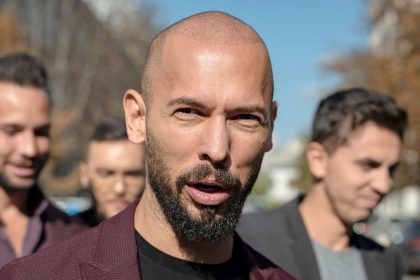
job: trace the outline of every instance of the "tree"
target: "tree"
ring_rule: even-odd
[[[13,12],[9,9],[5,8],[0,10],[0,53],[4,53],[14,51],[24,50],[27,49],[27,42],[23,32],[22,27],[14,16]]]
[[[3,40],[0,40],[0,51],[7,52],[24,49],[40,57],[45,63],[49,71],[50,85],[53,97],[52,130],[52,143],[50,160],[43,173],[42,184],[48,195],[64,195],[74,193],[79,187],[77,169],[77,165],[94,125],[106,116],[122,116],[122,95],[128,88],[139,88],[141,72],[146,56],[148,43],[157,31],[153,19],[153,10],[145,6],[143,10],[127,16],[128,24],[112,27],[106,22],[100,21],[84,1],[76,0],[0,0],[0,32],[2,27],[1,20],[5,18],[16,25],[6,29],[13,31],[8,44],[9,48],[1,49]],[[13,44],[23,40],[23,44]]]

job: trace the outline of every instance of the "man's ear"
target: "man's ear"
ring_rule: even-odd
[[[123,103],[125,115],[127,130],[128,137],[131,142],[138,144],[145,142],[146,136],[146,121],[145,123],[146,109],[145,104],[143,98],[139,93],[134,90],[128,90],[125,94],[123,98]]]
[[[271,150],[273,146],[272,136],[274,128],[274,123],[277,115],[277,111],[278,105],[276,101],[272,101],[271,107],[270,122],[270,126],[269,137],[266,143],[265,148],[265,152],[267,152]]]
[[[83,161],[79,163],[79,175],[81,186],[84,189],[88,189],[90,184],[89,185],[89,180],[88,167],[86,162]]]
[[[309,169],[311,173],[316,179],[321,179],[325,177],[326,171],[328,158],[328,154],[324,148],[320,143],[316,142],[310,142],[307,146],[306,151],[306,155]]]

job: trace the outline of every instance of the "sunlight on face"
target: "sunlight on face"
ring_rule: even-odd
[[[353,132],[349,137],[347,143],[337,148],[328,158],[326,168],[327,168],[325,177],[323,178],[328,195],[335,210],[342,220],[349,224],[366,220],[385,195],[391,190],[394,172],[398,164],[401,146],[401,141],[398,135],[387,129],[378,126],[371,122],[369,122],[364,125]]]
[[[225,233],[233,231],[239,217],[243,203],[255,180],[264,154],[271,146],[270,140],[272,124],[271,95],[265,91],[267,61],[265,52],[261,49],[261,45],[230,46],[205,44],[182,37],[174,36],[173,48],[168,49],[161,59],[168,59],[168,66],[165,70],[166,78],[171,80],[153,86],[153,101],[148,109],[147,121],[148,133],[147,141],[149,181],[169,221],[173,227],[181,231],[182,227],[177,228],[175,220],[198,221],[208,214],[205,222],[216,221],[228,216],[235,217]],[[216,175],[218,171],[225,172],[223,178],[237,178],[238,184],[230,185]],[[226,213],[239,201],[239,214],[230,216]],[[209,171],[202,174],[199,167],[204,165]],[[178,210],[174,213],[173,208],[179,201]],[[184,236],[188,234],[184,231],[180,234]],[[215,230],[216,226],[206,232]]]

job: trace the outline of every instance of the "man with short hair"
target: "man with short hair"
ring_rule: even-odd
[[[88,210],[83,212],[79,215],[85,222],[91,226],[95,226],[103,220],[111,217],[118,213],[139,197],[143,191],[145,178],[145,162],[144,164],[145,152],[144,145],[137,145],[129,141],[127,136],[125,123],[124,119],[116,118],[109,118],[97,124],[89,140],[84,159],[79,165],[81,185],[90,191],[93,202],[92,207]]]
[[[354,88],[334,93],[320,102],[313,121],[311,140],[306,149],[306,155],[310,171],[313,176],[313,183],[307,195],[301,196],[282,208],[243,216],[238,230],[242,237],[253,246],[298,279],[400,279],[403,272],[398,254],[391,248],[386,249],[375,242],[353,231],[353,224],[366,221],[379,203],[391,189],[394,172],[398,165],[403,136],[407,123],[406,112],[396,104],[391,97],[362,88]]]
[[[8,265],[0,273],[6,279],[55,279],[65,275],[67,279],[292,279],[289,275],[244,243],[235,231],[243,205],[257,177],[264,154],[272,148],[271,137],[277,106],[272,100],[273,94],[272,72],[268,51],[256,31],[240,20],[227,14],[219,12],[204,12],[179,21],[162,32],[153,40],[142,78],[141,94],[134,90],[127,90],[123,101],[129,138],[134,144],[146,143],[146,185],[141,199],[118,214],[85,233],[77,236],[47,250]]]
[[[86,227],[81,221],[69,217],[51,205],[41,192],[37,183],[39,175],[48,158],[50,143],[49,135],[51,102],[47,82],[47,73],[41,62],[27,54],[19,53],[0,57],[0,267],[16,258],[30,254],[80,231]]]

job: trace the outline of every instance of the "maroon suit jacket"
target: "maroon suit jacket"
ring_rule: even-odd
[[[134,214],[137,203],[136,201],[111,219],[106,220],[96,227],[68,239],[30,256],[18,259],[8,264],[0,270],[0,279],[39,280],[54,279],[117,280],[137,280],[141,279],[137,247],[135,238],[134,219]],[[240,247],[243,253],[244,261],[249,271],[250,279],[293,279],[290,275],[274,265],[241,241]]]

